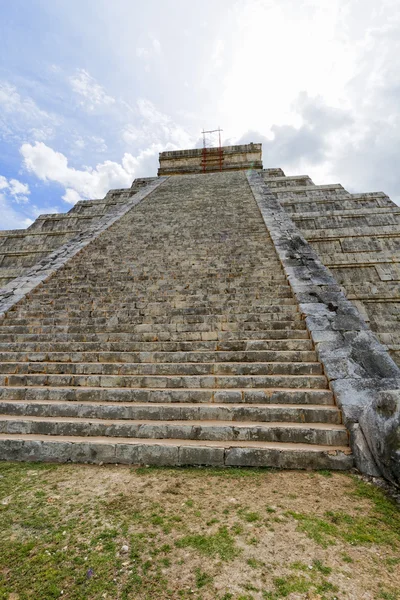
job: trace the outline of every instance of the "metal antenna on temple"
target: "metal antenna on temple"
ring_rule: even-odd
[[[217,155],[219,170],[222,171],[223,159],[223,154],[221,142],[221,132],[223,131],[219,126],[218,129],[212,130],[202,130],[203,140],[202,164],[203,172],[205,173],[207,169],[207,164],[210,163],[210,159],[215,157],[215,149],[217,149]],[[212,146],[210,137],[207,140],[207,134],[211,135],[217,133],[218,133],[218,147]],[[211,161],[214,163],[214,160]]]

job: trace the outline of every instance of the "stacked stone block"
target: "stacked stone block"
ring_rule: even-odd
[[[98,200],[80,201],[67,213],[40,215],[28,229],[6,230],[0,230],[0,289],[15,278],[24,274],[31,267],[81,232],[86,232],[101,219],[106,215],[112,216],[126,200],[153,179],[136,179],[130,189],[115,189],[108,192],[104,199]]]
[[[255,465],[307,468],[348,468],[353,464],[346,430],[291,289],[243,171],[170,177],[85,247],[50,278],[6,312],[0,327],[0,456],[4,458],[73,461],[171,464]]]
[[[251,169],[262,169],[262,145],[250,143],[245,145],[227,146],[220,148],[200,148],[184,150],[163,152],[159,154],[160,167],[158,171],[158,176],[166,176],[184,174],[206,173],[220,171],[233,171]]]
[[[265,182],[317,253],[324,265],[328,267],[345,292],[347,298],[353,302],[382,343],[388,347],[394,359],[400,364],[400,208],[383,193],[350,194],[340,185],[315,185],[308,176],[286,177],[280,169],[266,169],[262,174]]]

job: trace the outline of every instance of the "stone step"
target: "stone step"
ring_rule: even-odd
[[[334,405],[333,395],[330,389],[296,388],[298,389],[271,387],[267,389],[242,388],[228,389],[195,389],[173,388],[164,389],[138,388],[114,388],[61,386],[57,387],[43,387],[15,386],[11,387],[0,387],[0,401],[36,401],[89,402],[158,403],[201,403],[240,404],[271,404]]]
[[[93,374],[110,375],[248,375],[315,375],[322,374],[322,365],[318,362],[255,362],[249,363],[235,362],[171,363],[140,363],[76,362],[10,362],[8,363],[0,363],[0,374],[16,374],[20,375],[29,374],[45,374],[50,375],[59,374],[63,375],[70,374],[77,375],[82,374],[89,375]]]
[[[242,304],[230,302],[218,305],[203,306],[199,304],[187,303],[183,306],[172,306],[168,303],[159,303],[158,307],[150,308],[142,307],[134,308],[135,302],[129,303],[129,309],[121,313],[121,321],[135,322],[135,319],[146,317],[150,319],[158,318],[173,319],[178,323],[181,318],[200,317],[207,319],[230,320],[236,319],[256,321],[276,314],[285,315],[290,319],[294,315],[299,314],[298,307],[291,304],[282,304],[283,298],[277,298],[274,303],[270,303],[265,305],[249,300]],[[54,320],[77,319],[81,321],[94,318],[107,319],[120,315],[120,308],[110,303],[99,306],[95,306],[92,301],[81,303],[87,308],[80,310],[79,305],[68,304],[69,307],[47,303],[33,308],[29,311],[9,311],[6,316],[2,318],[2,322],[17,325],[29,324],[31,320],[53,319]],[[255,318],[249,319],[252,314]]]
[[[325,375],[231,375],[227,376],[219,375],[158,375],[86,375],[32,374],[24,375],[14,374],[6,375],[2,374],[0,378],[0,386],[66,386],[118,388],[122,387],[129,388],[204,388],[212,389],[239,388],[300,388],[327,389],[327,382]]]
[[[143,303],[135,303],[127,308],[119,307],[118,316],[124,317],[141,315],[158,316],[187,316],[192,315],[217,316],[228,316],[232,314],[249,314],[249,308],[252,315],[265,315],[278,312],[285,312],[289,314],[298,312],[298,307],[292,303],[286,303],[289,299],[276,299],[274,303],[245,305],[241,306],[235,303],[224,304],[220,306],[188,303],[184,306],[176,307],[168,303],[161,302],[147,306]],[[111,308],[108,306],[103,308],[91,305],[87,307],[76,308],[63,306],[56,307],[52,305],[52,312],[51,319],[77,317],[82,318],[93,315],[100,317],[115,317],[115,307]],[[39,318],[49,318],[48,307],[34,307],[29,304],[29,310],[21,308],[18,312],[10,310],[4,319],[6,321],[14,321],[17,325],[21,321]]]
[[[152,303],[161,297],[166,301],[184,300],[189,298],[195,301],[210,300],[216,303],[236,297],[237,302],[243,301],[247,298],[259,299],[270,294],[272,298],[287,297],[292,297],[292,293],[288,283],[272,282],[261,284],[256,283],[245,285],[235,282],[225,285],[216,282],[201,286],[199,282],[179,288],[176,284],[161,286],[156,285],[148,286],[133,284],[122,286],[115,284],[106,287],[78,288],[71,287],[67,292],[63,291],[68,283],[63,284],[60,289],[53,292],[46,290],[44,293],[40,287],[30,294],[35,297],[36,302],[40,303],[52,300],[56,302],[67,297],[73,304],[78,303],[80,298],[84,298],[90,301],[95,301],[98,306],[106,305],[111,302],[116,304],[119,297],[122,302],[145,300],[147,296]]]
[[[107,283],[125,284],[126,282],[156,284],[175,281],[179,286],[188,281],[192,282],[197,279],[202,282],[218,280],[224,283],[237,279],[243,281],[271,280],[284,281],[284,276],[280,267],[279,259],[271,253],[261,256],[260,260],[269,260],[269,269],[249,262],[239,265],[232,262],[226,255],[210,266],[212,259],[211,255],[198,260],[182,260],[181,264],[174,262],[170,263],[162,259],[161,255],[157,256],[148,254],[154,263],[139,261],[135,263],[135,267],[130,269],[123,264],[123,268],[113,269],[110,260],[102,263],[88,260],[83,274],[77,273],[73,274],[65,268],[56,279],[49,284],[49,289],[55,289],[61,283],[72,283],[84,287],[109,284]],[[101,279],[101,271],[105,272],[105,277]]]
[[[106,326],[111,322],[120,326],[145,325],[153,324],[158,326],[167,324],[208,324],[214,327],[223,324],[263,323],[282,321],[288,322],[301,320],[303,316],[296,310],[288,311],[277,306],[277,310],[264,313],[236,313],[199,315],[193,314],[186,315],[182,314],[176,315],[171,314],[151,315],[141,310],[142,314],[123,316],[119,313],[108,316],[91,315],[93,314],[74,316],[68,313],[62,314],[54,314],[50,317],[44,312],[42,316],[22,318],[7,316],[1,324],[1,328],[32,328],[43,327],[76,326],[91,327]]]
[[[336,406],[330,405],[256,404],[258,405],[229,404],[167,403],[162,404],[136,403],[111,403],[81,402],[33,401],[27,402],[12,400],[0,402],[0,415],[30,416],[43,417],[73,417],[102,419],[135,420],[139,419],[168,421],[175,420],[205,421],[209,420],[218,421],[249,421],[272,422],[320,423],[341,424],[341,415]]]
[[[47,341],[34,342],[30,341],[14,342],[0,342],[0,351],[32,352],[50,352],[54,351],[63,352],[165,352],[195,352],[200,351],[215,352],[222,351],[226,352],[269,351],[307,351],[312,350],[312,341],[308,338],[283,339],[277,338],[272,340],[201,341],[165,342],[109,342],[105,341],[99,342]]]
[[[65,462],[104,464],[102,463],[121,464],[171,466],[203,465],[218,466],[267,467],[297,469],[309,469],[350,470],[354,463],[353,458],[347,446],[323,446],[299,443],[218,441],[176,440],[148,440],[127,438],[93,437],[89,440],[83,437],[52,436],[48,435],[0,434],[0,455],[3,460],[18,461]]]
[[[177,439],[255,441],[266,441],[290,443],[302,443],[323,445],[344,446],[348,445],[348,434],[346,428],[339,424],[313,423],[268,423],[255,421],[250,423],[241,421],[230,422],[226,421],[187,421],[123,420],[108,420],[88,418],[51,417],[45,418],[29,416],[0,415],[0,433],[75,436],[128,437],[150,439]]]
[[[200,306],[207,304],[212,312],[223,312],[223,306],[238,306],[246,313],[250,306],[277,305],[282,301],[291,301],[293,297],[290,287],[275,286],[264,290],[259,290],[255,287],[251,288],[232,290],[227,288],[220,290],[196,290],[185,289],[181,290],[133,290],[125,292],[121,290],[120,295],[114,288],[115,291],[70,293],[51,295],[46,293],[42,297],[38,296],[38,291],[31,292],[32,310],[45,310],[50,304],[57,310],[65,310],[65,299],[69,300],[67,305],[70,310],[79,310],[80,305],[91,309],[93,305],[97,310],[105,310],[118,307],[118,298],[122,306],[133,308],[146,302],[146,296],[151,304],[159,303],[177,308],[187,308]],[[284,306],[293,305],[289,303]]]
[[[287,363],[300,362],[317,362],[316,352],[311,350],[299,351],[272,350],[260,351],[204,351],[182,352],[117,352],[107,351],[93,352],[37,352],[28,350],[16,352],[5,352],[0,350],[0,363],[26,362],[67,363],[197,363],[233,363],[283,362]]]
[[[191,178],[172,177],[72,259],[50,279],[27,296],[1,320],[0,331],[0,458],[27,460],[61,460],[139,464],[204,464],[349,469],[352,465],[347,434],[289,284],[243,173],[216,174]],[[235,194],[225,186],[225,178],[234,181]]]
[[[257,311],[248,306],[237,309],[231,306],[229,310],[221,310],[217,307],[210,308],[193,306],[181,308],[161,304],[154,308],[145,307],[141,308],[120,308],[117,315],[120,322],[125,321],[129,322],[133,319],[146,317],[151,319],[156,318],[184,319],[197,318],[205,320],[212,319],[220,319],[230,320],[233,316],[240,320],[255,320],[264,319],[271,315],[290,315],[298,314],[298,307],[294,305],[283,305],[277,304],[257,307]],[[47,310],[38,310],[9,312],[3,321],[19,325],[29,324],[32,319],[45,320],[50,319],[55,320],[76,319],[80,322],[86,319],[108,319],[116,316],[115,309],[105,309],[88,307],[74,310],[64,307],[55,310],[53,307],[51,316]]]
[[[154,334],[204,332],[218,332],[223,331],[230,332],[263,331],[287,329],[296,330],[302,330],[306,329],[305,321],[300,320],[300,314],[297,319],[293,318],[289,320],[278,320],[268,319],[268,321],[252,322],[235,322],[220,321],[197,323],[160,323],[123,324],[115,323],[96,325],[81,323],[83,324],[71,324],[67,321],[65,324],[43,325],[40,323],[27,326],[18,326],[1,324],[0,330],[3,335],[12,334],[52,333],[55,335],[58,333],[96,333],[100,331],[103,333],[131,333],[135,334],[146,333]]]
[[[213,280],[217,279],[225,283],[237,279],[245,281],[253,281],[259,279],[282,281],[284,278],[276,255],[268,252],[259,257],[258,265],[248,261],[240,265],[231,257],[223,255],[216,261],[209,255],[189,261],[184,261],[179,265],[175,262],[169,263],[163,259],[162,255],[149,254],[149,259],[153,262],[145,263],[141,261],[135,262],[135,268],[129,269],[124,262],[118,269],[113,269],[112,261],[116,262],[113,256],[107,261],[87,261],[83,275],[77,273],[74,278],[67,266],[62,270],[56,280],[50,283],[51,288],[56,287],[60,282],[80,284],[84,287],[92,285],[106,285],[110,283],[123,284],[127,282],[152,284],[162,282],[176,281],[179,286],[186,281],[193,281],[196,277],[201,281]],[[48,253],[42,249],[36,249],[32,246],[25,248],[20,247],[10,251],[4,251],[5,256],[14,256],[24,258],[34,252],[40,259]],[[261,261],[269,263],[270,271],[261,265]],[[102,271],[106,274],[103,281],[97,272]],[[41,237],[41,241],[46,241],[45,237]],[[44,232],[39,236],[46,236]]]
[[[157,303],[161,308],[188,309],[207,308],[208,312],[217,314],[225,311],[234,310],[238,312],[258,311],[266,307],[292,306],[293,298],[289,288],[285,293],[275,294],[238,293],[234,294],[226,292],[217,296],[213,294],[194,295],[188,293],[184,296],[176,294],[170,295],[161,292],[157,294],[153,293],[136,295],[130,294],[120,298],[120,303],[112,296],[90,296],[85,294],[83,298],[66,294],[64,298],[60,297],[54,300],[50,295],[39,300],[34,293],[30,297],[29,310],[46,313],[49,308],[56,311],[65,311],[67,306],[69,311],[79,311],[80,306],[88,310],[93,310],[101,312],[113,312],[117,308],[125,306],[134,309],[146,310],[143,306],[148,296],[150,306]],[[14,314],[15,310],[11,309],[10,314]]]
[[[60,281],[44,290],[40,287],[36,293],[38,298],[43,297],[49,294],[57,299],[58,295],[65,294],[65,289],[68,288],[68,295],[80,294],[78,295],[93,294],[98,296],[107,295],[116,296],[118,292],[131,294],[134,286],[135,294],[146,293],[156,288],[161,292],[170,292],[175,295],[182,292],[181,287],[188,293],[199,292],[204,293],[213,291],[218,294],[223,294],[225,290],[232,291],[236,290],[243,294],[251,292],[252,290],[259,291],[271,290],[277,292],[291,290],[286,277],[282,276],[275,278],[241,278],[237,277],[225,279],[221,277],[202,278],[198,275],[194,275],[192,279],[186,277],[181,284],[175,279],[159,278],[155,280],[135,281],[131,278],[122,281],[110,280],[84,285],[74,279]]]
[[[176,295],[172,298],[165,298],[161,295],[154,301],[149,301],[131,296],[127,305],[126,310],[143,310],[149,312],[167,307],[177,311],[191,311],[204,310],[211,314],[231,310],[238,312],[247,312],[250,306],[254,312],[280,309],[282,307],[294,307],[297,311],[297,305],[293,297],[264,297],[258,299],[254,297],[251,303],[240,302],[238,298],[226,299],[222,297],[215,298],[209,297],[200,299],[195,297],[180,297]],[[108,314],[115,314],[115,306],[110,307],[110,303],[103,302],[99,303],[95,297],[88,308],[69,300],[67,307],[65,302],[52,300],[50,294],[47,299],[39,302],[35,293],[27,305],[18,305],[18,312],[15,306],[6,316],[17,315],[35,315],[35,311],[41,311],[40,314],[48,314],[45,309],[51,304],[52,310],[63,312],[75,312],[79,314],[81,309]],[[124,303],[120,303],[119,308],[125,309]]]
[[[279,329],[258,331],[213,331],[181,332],[135,333],[106,332],[90,333],[71,333],[67,332],[47,333],[35,333],[21,334],[15,333],[11,334],[1,333],[0,327],[0,342],[13,342],[52,341],[57,342],[62,341],[70,343],[75,342],[143,342],[179,342],[202,341],[251,341],[249,340],[260,341],[278,339],[308,339],[308,332],[305,328],[287,329]]]
[[[121,289],[120,300],[122,304],[129,302],[144,301],[148,298],[149,302],[153,302],[163,297],[165,301],[180,302],[187,301],[194,302],[209,301],[221,303],[231,300],[238,302],[242,302],[256,300],[266,297],[271,297],[275,300],[279,298],[292,298],[293,294],[289,285],[283,286],[275,286],[277,285],[262,289],[253,287],[248,289],[240,288],[236,289],[214,290],[206,289],[196,290],[195,294],[191,288],[177,290],[176,288],[169,293],[165,290],[155,290],[149,289],[145,291],[141,291],[137,289],[125,293]],[[97,292],[86,293],[80,292],[77,299],[76,294],[69,291],[61,291],[52,293],[48,291],[42,291],[42,288],[38,288],[32,295],[36,302],[42,301],[45,306],[49,301],[54,302],[56,307],[58,299],[60,307],[67,300],[74,308],[79,306],[79,299],[84,298],[89,301],[95,301],[98,306],[107,306],[115,296],[115,302],[116,304],[118,296],[117,290],[106,290],[102,293]]]
[[[66,284],[69,288],[69,294],[76,290],[92,293],[97,291],[106,292],[112,292],[117,286],[126,287],[133,287],[137,290],[143,290],[149,287],[158,286],[163,290],[175,290],[180,287],[196,289],[214,289],[221,290],[225,287],[230,288],[236,287],[261,289],[277,285],[284,287],[288,285],[286,277],[281,273],[273,275],[228,275],[222,272],[207,274],[198,269],[193,269],[181,276],[173,277],[168,273],[157,272],[154,276],[141,276],[137,277],[130,275],[120,279],[112,278],[94,280],[82,285],[80,281],[75,278],[61,280],[52,288],[57,292]]]
[[[137,263],[133,269],[126,267],[106,272],[105,277],[101,277],[98,267],[104,268],[110,266],[110,261],[106,264],[97,260],[95,263],[89,259],[86,264],[86,272],[81,274],[64,269],[57,278],[48,285],[50,290],[62,283],[69,282],[86,287],[90,285],[103,285],[111,281],[113,282],[138,281],[152,283],[157,282],[174,281],[178,284],[182,282],[193,281],[197,279],[201,281],[207,281],[211,279],[217,279],[224,283],[231,280],[237,279],[253,281],[259,279],[283,281],[285,277],[280,267],[279,259],[271,253],[268,254],[269,262],[268,268],[256,265],[250,261],[241,263],[240,265],[230,262],[228,257],[224,256],[224,260],[219,259],[218,264],[210,265],[211,256],[201,260],[187,260],[180,263],[165,261],[161,260],[159,264],[150,264],[146,262]]]

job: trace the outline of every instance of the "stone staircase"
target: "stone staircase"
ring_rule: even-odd
[[[346,431],[301,316],[245,176],[242,172],[173,176],[85,248],[52,277],[7,313],[0,325],[0,459],[157,464],[197,464],[347,469],[353,465]]]
[[[109,191],[104,199],[78,201],[68,213],[46,214],[40,215],[33,224],[26,229],[8,230],[0,230],[0,288],[6,286],[9,282],[22,275],[53,251],[63,245],[81,232],[85,232],[96,224],[105,216],[112,217],[127,200],[156,178],[148,178],[144,179],[135,179],[131,187],[127,189],[114,189]]]

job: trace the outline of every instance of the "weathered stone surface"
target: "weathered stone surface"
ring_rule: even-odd
[[[339,451],[322,451],[311,453],[301,450],[284,452],[284,451],[270,449],[265,451],[253,448],[231,448],[226,451],[225,465],[230,466],[245,466],[270,467],[294,469],[322,469],[345,470],[352,468],[353,464],[353,456]]]
[[[282,171],[279,177],[266,170],[261,173],[269,188],[315,250],[323,264],[327,266],[348,297],[355,305],[372,330],[376,332],[381,342],[387,346],[393,358],[400,364],[400,328],[398,316],[400,311],[400,293],[398,284],[400,280],[400,209],[382,192],[358,194],[350,194],[340,184],[317,186],[307,176],[286,177]]]
[[[395,390],[379,391],[360,416],[360,424],[372,453],[381,471],[385,477],[394,483],[399,483],[400,479],[400,388]]]
[[[188,446],[186,447],[180,447],[179,452],[179,464],[183,466],[188,465],[225,466],[225,452],[224,448],[210,447],[202,447]]]
[[[385,453],[378,452],[380,432],[384,424],[374,407],[381,389],[400,386],[400,370],[388,353],[369,328],[359,312],[336,286],[336,281],[301,234],[293,222],[256,172],[249,172],[247,177],[284,269],[287,275],[312,338],[338,404],[342,410],[344,422],[351,429],[354,423],[359,423],[361,430],[355,429],[351,439],[356,464],[360,470],[372,471],[371,461],[367,459],[366,441],[380,471],[389,473],[387,462],[391,462],[391,478],[394,482],[400,470],[400,455],[394,434],[385,436]],[[391,431],[393,421],[389,421],[386,428]]]
[[[396,250],[395,234],[400,222],[397,212],[383,194],[350,195],[340,186],[315,186],[308,176],[286,177],[280,169],[268,169],[260,174],[259,145],[209,152],[208,163],[200,149],[161,155],[163,173],[186,173],[166,180],[137,181],[130,190],[114,190],[103,200],[80,204],[67,215],[46,215],[25,232],[5,232],[0,238],[5,281],[14,277],[4,264],[15,264],[17,276],[0,293],[0,457],[27,460],[63,460],[136,464],[168,464],[260,465],[287,468],[351,468],[354,458],[361,471],[374,475],[381,471],[394,482],[398,476],[397,430],[398,410],[383,393],[400,387],[400,370],[370,329],[371,324],[385,341],[384,310],[390,310],[390,327],[398,326],[396,261],[387,259]],[[370,245],[365,233],[373,228],[382,236]],[[306,231],[314,250],[296,226]],[[249,165],[254,169],[247,177],[242,169]],[[374,309],[360,298],[374,299]],[[354,457],[348,452],[349,431]],[[324,231],[321,240],[311,233]],[[384,406],[376,400],[385,397]]]
[[[359,423],[352,423],[349,427],[351,439],[351,445],[355,460],[359,470],[364,474],[375,477],[382,477],[382,472],[378,467],[363,433],[360,427]]]
[[[31,290],[6,313],[0,327],[0,441],[17,437],[22,457],[104,463],[179,465],[188,464],[224,465],[231,446],[253,450],[243,464],[259,455],[295,468],[296,457],[309,458],[348,450],[347,434],[288,283],[243,172],[239,171],[171,177],[160,185],[151,181],[132,198],[128,196],[99,234],[98,223],[89,242],[85,233],[60,250],[51,265],[52,277],[42,282],[36,271],[22,277],[14,291]],[[13,455],[13,450],[4,443],[2,459]],[[15,303],[15,293],[4,293],[4,302]],[[49,267],[47,259],[39,261],[39,268]]]
[[[49,254],[79,234],[94,228],[103,217],[112,218],[124,204],[145,185],[152,181],[151,177],[146,179],[136,179],[130,189],[111,189],[103,200],[78,201],[73,208],[66,214],[41,214],[32,225],[26,229],[10,230],[0,230],[0,288],[4,287],[8,282],[27,273],[31,267],[43,264]],[[49,276],[53,269],[48,269]],[[62,251],[59,255],[63,255]]]
[[[160,153],[160,167],[158,171],[158,176],[165,176],[181,174],[207,173],[212,172],[229,170],[233,171],[247,169],[251,168],[262,169],[261,152],[261,144],[244,144],[246,145],[229,146],[225,146],[221,149],[217,148],[195,149],[175,151],[168,151]]]
[[[38,262],[35,261],[34,266],[28,271],[11,279],[6,279],[8,283],[0,289],[0,318],[11,308],[29,293],[56,273],[65,263],[76,255],[85,247],[140,202],[163,182],[166,178],[161,178],[150,183],[141,191],[129,191],[125,194],[123,203],[118,206],[118,210],[114,210],[98,219],[82,232],[73,237],[59,248]],[[1,280],[1,266],[0,268],[0,282]],[[4,235],[9,232],[0,232]]]

